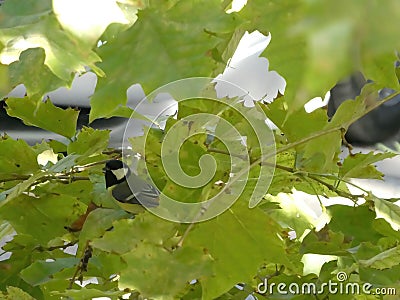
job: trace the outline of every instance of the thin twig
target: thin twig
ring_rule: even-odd
[[[46,247],[45,247],[41,245],[38,246],[33,249],[34,250],[41,251],[39,252],[46,251],[51,251],[59,249],[63,249],[64,250],[69,247],[72,246],[73,246],[79,241],[73,241],[66,244],[56,246]]]
[[[231,154],[228,152],[224,150],[215,148],[208,148],[207,151],[210,152],[222,154],[227,154],[234,157],[237,157],[244,160],[248,159],[248,156],[247,155]]]
[[[85,247],[83,255],[78,264],[75,271],[73,276],[70,280],[70,282],[68,288],[68,289],[72,289],[73,283],[74,283],[79,272],[80,272],[80,277],[84,271],[87,271],[87,268],[88,262],[92,255],[92,248],[89,243],[91,241],[87,241]]]

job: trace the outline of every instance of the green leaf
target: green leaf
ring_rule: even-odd
[[[85,207],[72,196],[57,194],[43,194],[40,198],[22,194],[5,205],[1,207],[0,212],[1,218],[8,221],[19,235],[23,233],[33,236],[43,245],[55,237],[63,235],[68,231],[63,227],[67,226],[77,219],[84,211]]]
[[[95,154],[100,154],[103,150],[107,148],[109,139],[110,130],[98,130],[88,127],[84,127],[78,134],[76,140],[69,144],[67,149],[69,154],[79,154],[84,157],[88,157]]]
[[[2,287],[9,286],[17,286],[22,288],[27,291],[30,289],[26,289],[29,285],[24,282],[20,277],[19,274],[21,270],[29,266],[32,262],[32,255],[34,254],[33,250],[37,244],[37,240],[35,240],[32,236],[28,235],[15,235],[12,240],[8,242],[2,247],[4,251],[8,251],[12,253],[11,257],[6,260],[0,261],[0,284]]]
[[[54,153],[58,153],[67,152],[67,145],[56,140],[50,140],[48,143],[51,148],[53,149]]]
[[[372,223],[372,226],[374,230],[384,236],[392,239],[396,241],[399,240],[400,240],[400,231],[395,231],[385,219],[380,218],[378,219],[374,219]]]
[[[281,229],[272,219],[261,211],[258,207],[250,209],[239,199],[231,208],[215,218],[196,225],[192,232],[188,236],[184,244],[192,247],[196,246],[201,247],[210,254],[213,259],[212,268],[213,276],[203,276],[200,280],[203,290],[203,299],[213,299],[226,292],[238,283],[251,280],[256,273],[258,268],[264,263],[273,263],[291,265],[286,256],[283,242],[278,236]],[[216,282],[215,278],[219,278]],[[234,234],[227,234],[229,232]]]
[[[400,230],[400,206],[397,205],[386,200],[380,199],[376,197],[372,197],[375,205],[376,217],[385,219],[392,227],[396,231]]]
[[[363,282],[367,282],[372,284],[376,286],[380,286],[395,287],[398,289],[398,282],[400,278],[399,273],[400,275],[400,265],[394,266],[392,268],[380,270],[379,269],[363,267],[362,264],[359,269],[359,280]]]
[[[383,269],[387,269],[400,264],[400,246],[396,246],[398,247],[395,247],[380,253],[371,258],[367,260],[361,260],[360,263],[364,266],[382,270]]]
[[[27,179],[19,183],[13,187],[1,193],[0,194],[0,208],[11,201],[19,196],[23,193],[29,188],[38,180],[48,175],[46,172],[36,172],[35,174],[31,176]],[[6,198],[1,198],[1,196],[4,196],[5,194]]]
[[[347,249],[351,246],[348,240],[346,240],[344,234],[340,232],[335,232],[329,229],[326,225],[324,228],[318,231],[313,230],[303,239],[301,247],[301,253],[310,253],[328,255],[332,255],[343,256],[348,255]]]
[[[332,118],[330,124],[330,128],[337,126],[339,126],[347,130],[350,125],[357,120],[366,114],[367,109],[378,99],[378,90],[382,87],[378,84],[374,83],[367,83],[362,89],[360,95],[353,100],[348,100],[343,102],[339,107]]]
[[[21,276],[23,280],[30,284],[34,286],[39,285],[52,280],[54,274],[66,268],[71,268],[77,265],[80,259],[73,257],[69,258],[58,258],[53,261],[43,261],[39,260],[35,262],[27,268],[21,271]]]
[[[343,233],[347,240],[351,240],[351,244],[354,246],[366,241],[375,242],[382,238],[383,236],[375,231],[372,223],[375,218],[375,213],[366,206],[361,206],[353,207],[341,205],[332,205],[327,208],[328,214],[332,217],[328,227],[333,231]]]
[[[9,73],[9,66],[5,65],[0,63],[0,98],[3,99],[9,92],[12,88],[12,86],[10,82]]]
[[[277,223],[281,224],[282,227],[286,227],[292,229],[296,231],[296,237],[300,238],[307,229],[311,230],[313,228],[318,225],[318,218],[307,208],[302,207],[305,203],[301,201],[296,201],[296,197],[291,195],[287,195],[282,193],[275,197],[268,197],[268,200],[272,201],[280,206],[280,209],[276,209],[269,213],[270,216],[275,219]]]
[[[2,20],[2,24],[7,25],[6,27],[11,27],[31,24],[39,20],[43,16],[48,15],[51,11],[51,0],[38,0],[40,1],[33,0],[29,0],[17,4],[17,0],[12,0],[2,4],[2,13],[4,14]]]
[[[133,250],[121,256],[128,263],[128,268],[121,271],[121,278],[119,284],[120,289],[128,288],[139,290],[143,296],[153,298],[174,299],[172,298],[187,287],[190,281],[205,275],[210,274],[210,257],[200,248],[183,247],[170,252],[159,245],[141,243]],[[160,268],[161,264],[164,267]]]
[[[71,154],[61,159],[55,164],[49,168],[49,172],[54,172],[56,173],[65,171],[69,170],[74,166],[75,166],[77,158],[81,157],[78,155]]]
[[[11,225],[6,221],[2,220],[0,226],[0,240],[2,240],[7,236],[9,236],[15,232]]]
[[[222,9],[220,0],[205,1],[177,1],[167,4],[161,2],[157,4],[152,2],[151,6],[139,12],[137,22],[130,28],[111,41],[100,48],[99,53],[103,60],[100,66],[107,74],[107,78],[99,79],[96,91],[91,100],[91,106],[90,121],[106,116],[120,105],[125,106],[127,101],[126,92],[127,88],[133,84],[140,83],[146,94],[163,85],[179,79],[197,76],[210,76],[216,63],[207,52],[214,48],[220,43],[224,41],[224,37],[214,35],[208,32],[218,32],[225,33],[233,31],[234,20],[232,16],[225,14]],[[229,34],[226,39],[230,38]]]
[[[8,300],[18,299],[23,300],[34,300],[34,298],[27,293],[21,289],[16,287],[10,286],[8,286],[7,289],[6,293],[3,292],[1,299]]]
[[[27,175],[39,170],[39,166],[36,160],[37,155],[33,149],[23,140],[14,140],[6,136],[2,136],[4,137],[0,137],[0,179],[14,177],[10,174],[23,175]],[[18,176],[15,178],[18,179]]]
[[[120,274],[121,277],[119,285],[120,289],[127,288],[139,290],[142,294],[148,297],[160,297],[171,298],[184,289],[189,281],[198,278],[202,275],[209,273],[209,257],[205,254],[201,248],[184,247],[174,250],[170,250],[179,226],[175,223],[164,220],[147,212],[135,216],[136,219],[120,220],[113,223],[113,231],[106,232],[103,237],[93,240],[91,245],[96,248],[121,255],[127,266]],[[161,263],[164,267],[160,268]]]
[[[89,66],[93,70],[99,75],[103,75],[101,70],[94,63],[101,60],[96,53],[92,51],[91,47],[79,42],[79,40],[61,29],[61,27],[51,9],[51,1],[40,0],[42,5],[39,9],[37,5],[29,6],[32,1],[26,2],[21,5],[9,4],[14,5],[13,9],[3,11],[2,17],[0,23],[0,40],[5,47],[1,53],[2,59],[7,61],[7,63],[17,61],[21,52],[29,48],[35,48],[40,47],[44,49],[46,56],[44,62],[55,75],[70,85],[73,78],[72,74],[76,72],[86,72],[85,67]],[[35,70],[40,74],[42,69]]]
[[[300,99],[298,94],[303,81],[304,71],[307,66],[306,36],[297,34],[291,30],[291,27],[298,23],[305,15],[302,13],[304,5],[300,2],[293,3],[293,1],[267,1],[259,0],[250,2],[237,14],[247,22],[243,27],[249,31],[258,30],[265,34],[272,33],[272,39],[264,53],[269,61],[270,69],[275,70],[284,77],[290,89],[286,89],[285,96],[289,103],[293,104],[295,98],[298,103],[289,107],[290,112],[297,110],[301,106],[305,103],[305,99]]]
[[[70,108],[64,109],[56,107],[48,100],[44,101],[44,102],[37,98],[25,97],[24,99],[16,98],[11,98],[7,99],[7,112],[10,116],[19,117],[26,125],[34,126],[57,133],[68,138],[75,136],[77,117],[78,119],[79,111]]]
[[[80,235],[79,244],[79,249],[83,249],[87,242],[99,237],[103,236],[107,230],[110,230],[113,226],[113,222],[117,220],[122,218],[127,217],[128,214],[122,210],[118,210],[101,208],[97,208],[91,212],[87,217],[84,224]]]
[[[367,154],[357,153],[353,155],[350,155],[345,158],[341,167],[340,166],[339,175],[340,178],[363,178],[378,179],[382,179],[383,174],[376,169],[372,164],[387,158],[391,158],[397,155],[396,154],[387,152],[388,153],[375,153],[371,151]]]
[[[118,1],[97,2],[79,3],[69,2],[54,0],[53,5],[54,12],[63,28],[65,30],[77,37],[83,43],[94,46],[107,27],[111,24],[116,23],[123,24],[127,27],[130,22],[126,17],[135,20],[138,5],[132,5],[119,6]],[[85,19],[86,23],[76,22],[76,18],[81,19]],[[124,11],[128,8],[131,9],[125,18]],[[139,0],[137,4],[141,4]]]
[[[70,289],[62,292],[54,291],[53,290],[52,295],[56,296],[70,298],[68,299],[82,300],[98,298],[102,298],[121,299],[124,294],[125,296],[126,292],[124,291],[104,291],[99,289],[91,288],[82,288],[78,290]]]
[[[14,62],[9,65],[10,79],[11,86],[16,86],[19,84],[24,84],[26,88],[27,94],[30,97],[38,94],[39,97],[47,92],[52,91],[65,84],[66,83],[59,78],[44,64],[45,58],[45,52],[43,48],[34,48],[32,49],[27,49],[20,54],[19,61]]]
[[[126,253],[135,248],[141,243],[159,244],[175,236],[177,232],[177,224],[162,219],[152,214],[146,212],[135,216],[135,219],[124,219],[113,222],[113,230],[107,232],[100,238],[94,239],[91,245],[104,251],[121,254]],[[120,242],[122,237],[124,237],[124,243]]]
[[[396,29],[400,19],[399,4],[396,0],[388,1],[387,5],[382,6],[377,2],[372,2],[365,6],[363,1],[342,1],[327,4],[319,1],[295,2],[289,0],[281,1],[270,1],[256,0],[248,3],[238,15],[249,23],[244,28],[272,34],[272,40],[265,52],[265,56],[269,59],[271,68],[283,76],[286,80],[288,88],[285,92],[285,99],[290,104],[288,108],[288,115],[296,111],[310,99],[316,96],[322,96],[341,79],[352,72],[362,69],[366,73],[366,77],[386,86],[396,88],[398,84],[393,65],[395,58],[394,51],[400,48],[400,42],[397,36]]]
[[[295,167],[302,170],[320,173],[336,173],[338,166],[337,167],[338,156],[341,150],[340,146],[342,141],[341,137],[340,126],[337,131],[332,131],[333,127],[329,121],[325,111],[321,110],[316,110],[308,114],[303,108],[296,111],[292,111],[290,115],[283,101],[279,99],[272,104],[263,108],[266,114],[281,130],[287,138],[288,144],[293,143],[302,143],[294,148],[297,150]]]

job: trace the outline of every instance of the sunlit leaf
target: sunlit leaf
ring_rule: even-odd
[[[20,53],[29,48],[35,48],[40,47],[44,49],[46,56],[44,62],[54,74],[68,84],[72,81],[74,72],[84,72],[86,65],[90,67],[100,75],[103,74],[100,69],[93,64],[101,59],[94,53],[91,48],[77,41],[77,39],[62,30],[56,18],[52,13],[50,1],[40,0],[40,6],[35,4],[31,10],[31,1],[22,3],[23,5],[16,5],[10,2],[9,7],[14,6],[12,9],[3,10],[0,26],[0,40],[5,46],[0,55],[1,63],[10,63],[18,60]],[[40,75],[41,70],[37,70]]]
[[[376,153],[370,152],[367,154],[357,153],[353,155],[350,155],[344,159],[343,164],[340,169],[339,174],[340,178],[365,178],[382,179],[383,174],[377,170],[378,169],[372,164],[387,158],[391,158],[396,155],[392,153]]]
[[[233,31],[234,22],[231,16],[224,14],[220,2],[214,0],[205,2],[199,1],[190,2],[178,1],[167,5],[162,2],[149,7],[139,12],[137,22],[129,29],[122,33],[112,42],[101,47],[99,52],[104,62],[98,65],[107,73],[108,78],[100,79],[95,93],[91,100],[92,110],[90,116],[91,121],[100,117],[106,116],[117,107],[126,104],[126,89],[133,84],[140,83],[146,93],[172,81],[195,76],[210,76],[216,62],[206,53],[221,42],[225,38],[208,33],[218,32],[227,33]],[[118,81],[109,81],[109,78],[118,78]]]
[[[375,205],[376,217],[385,219],[392,227],[394,230],[398,231],[400,228],[400,206],[389,201],[373,197],[374,203]]]
[[[26,88],[28,97],[31,97],[36,94],[40,96],[49,91],[52,91],[65,84],[62,80],[55,75],[44,63],[45,59],[45,52],[43,48],[35,48],[31,49],[27,49],[20,54],[19,61],[16,61],[10,64],[9,68],[10,76],[10,81],[13,87],[19,84],[24,84]]]

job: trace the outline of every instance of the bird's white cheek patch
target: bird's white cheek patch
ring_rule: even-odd
[[[116,176],[117,180],[120,180],[125,177],[126,172],[125,171],[122,167],[121,169],[116,170],[112,170],[113,174]]]

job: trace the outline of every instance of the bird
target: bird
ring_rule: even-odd
[[[106,162],[105,166],[103,169],[105,176],[106,189],[109,191],[120,207],[129,212],[136,214],[139,212],[143,211],[143,207],[148,208],[158,207],[159,203],[159,198],[160,192],[156,187],[142,179],[137,175],[131,172],[129,167],[125,163],[120,160],[113,159]]]

